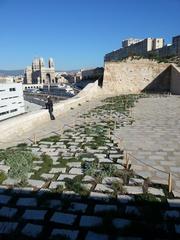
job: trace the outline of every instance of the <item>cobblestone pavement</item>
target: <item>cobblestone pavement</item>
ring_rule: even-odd
[[[119,129],[131,129],[132,119],[128,114],[128,109],[138,96],[122,97],[111,98],[102,103],[97,103],[98,107],[89,111],[86,106],[86,112],[78,116],[76,124],[71,121],[71,126],[67,126],[61,131],[55,126],[58,131],[50,137],[46,136],[35,144],[22,145],[6,150],[0,150],[0,239],[43,239],[97,240],[142,239],[178,239],[180,235],[180,195],[176,192],[168,192],[167,184],[152,182],[142,176],[141,166],[132,164],[133,170],[126,162],[123,151],[113,138],[113,133],[121,135]],[[135,115],[139,104],[145,101],[157,101],[157,99],[140,99],[135,110]],[[31,163],[26,168],[27,161],[32,155]],[[70,114],[75,114],[73,109]]]
[[[163,171],[158,171],[147,166],[142,164],[142,163],[131,158],[133,166],[133,168],[138,170],[139,174],[145,177],[150,177],[153,181],[153,179],[162,183],[167,181],[168,175],[162,172],[164,171],[168,173],[171,172],[173,175],[174,188],[180,193],[180,96],[172,96],[160,97],[156,97],[144,98],[140,99],[133,110],[133,117],[135,121],[131,126],[127,126],[116,131],[116,135],[120,137],[125,150],[129,152],[138,159],[153,167]]]

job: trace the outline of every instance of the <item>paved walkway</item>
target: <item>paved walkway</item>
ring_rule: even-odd
[[[163,173],[163,171],[167,172],[167,173],[171,172],[173,174],[174,186],[180,193],[180,96],[175,96],[159,97],[155,97],[147,98],[140,99],[136,106],[133,110],[133,116],[135,120],[133,125],[118,129],[116,133],[122,140],[122,143],[125,149],[138,159],[139,161],[132,160],[133,168],[138,170],[138,173],[145,177],[149,177],[152,179],[157,180],[161,183],[165,182],[167,185],[168,174]],[[142,161],[151,166],[156,169],[143,165],[140,161]],[[160,170],[162,171],[157,171],[156,168]]]

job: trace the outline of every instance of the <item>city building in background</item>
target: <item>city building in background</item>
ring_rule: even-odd
[[[77,72],[75,76],[75,80],[76,82],[81,81],[88,80],[95,81],[99,79],[99,78],[103,76],[104,70],[104,68],[102,67],[96,67],[98,68],[86,69],[82,69],[78,72]]]
[[[25,69],[24,80],[24,84],[48,84],[55,83],[55,67],[53,59],[51,57],[48,61],[48,67],[45,66],[43,58],[37,58],[33,60],[32,65],[33,66],[29,66]]]
[[[25,112],[24,102],[23,93],[22,83],[13,83],[10,81],[5,80],[3,81],[4,80],[0,81],[0,121],[3,120],[16,116]]]

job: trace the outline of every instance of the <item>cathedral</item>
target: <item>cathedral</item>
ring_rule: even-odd
[[[29,66],[25,69],[24,80],[24,84],[49,84],[56,83],[57,80],[55,78],[55,69],[54,62],[52,58],[49,58],[48,63],[48,67],[45,67],[45,66],[43,58],[37,58],[33,60],[32,65],[33,66]]]

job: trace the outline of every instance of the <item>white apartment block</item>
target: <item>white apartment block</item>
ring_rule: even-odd
[[[23,91],[22,84],[20,83],[1,83],[0,81],[0,121],[10,118],[23,113],[25,112],[24,104]]]

